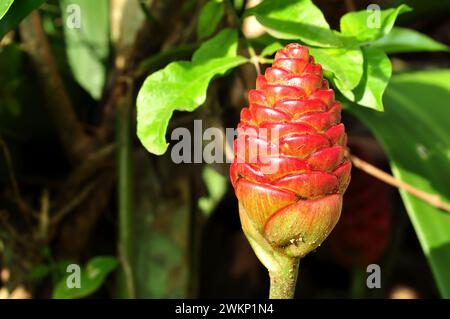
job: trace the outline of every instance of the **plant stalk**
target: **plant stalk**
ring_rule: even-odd
[[[284,261],[282,266],[279,270],[275,271],[269,271],[270,281],[270,288],[269,299],[293,299],[294,297],[297,279],[298,275],[299,263],[300,258],[289,258]]]
[[[270,278],[270,286],[269,299],[293,299],[295,293],[300,257],[290,257],[273,248],[256,227],[253,221],[249,218],[246,210],[243,205],[239,202],[239,211],[242,228],[254,252],[263,265],[268,269]]]
[[[131,125],[132,113],[132,105],[130,95],[121,98],[117,106],[117,134],[116,138],[117,146],[117,154],[118,184],[117,188],[118,196],[118,214],[119,218],[118,237],[118,249],[119,257],[122,268],[119,274],[118,283],[118,294],[120,298],[135,298],[134,277],[132,272],[133,256],[133,196],[133,169],[132,146],[132,129]],[[128,92],[132,92],[131,88]]]
[[[351,289],[351,293],[350,297],[353,299],[358,299],[365,298],[366,294],[366,280],[367,274],[365,271],[364,267],[358,267],[360,266],[356,267],[352,270]]]

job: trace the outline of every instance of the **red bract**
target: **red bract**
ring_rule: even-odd
[[[249,107],[242,109],[239,136],[235,142],[235,158],[230,170],[231,179],[240,204],[241,221],[247,237],[251,237],[251,242],[264,240],[274,249],[288,256],[301,257],[318,247],[327,237],[338,221],[342,205],[342,196],[348,185],[350,178],[351,162],[344,156],[347,139],[344,127],[340,122],[341,104],[334,100],[334,92],[323,78],[321,66],[310,56],[307,48],[298,44],[290,44],[277,52],[272,66],[265,71],[265,75],[258,76],[255,90],[249,90]]]

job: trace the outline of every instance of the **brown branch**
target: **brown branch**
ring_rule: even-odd
[[[80,187],[84,183],[91,178],[96,174],[102,169],[107,166],[113,164],[114,156],[116,148],[116,145],[113,143],[106,145],[92,153],[77,167],[72,171],[65,184],[62,188],[62,193],[65,190],[71,191]]]
[[[6,230],[6,232],[10,235],[13,240],[19,244],[25,246],[23,247],[28,247],[34,243],[30,241],[26,234],[25,235],[21,232],[17,231],[16,227],[12,226],[9,222],[8,223],[10,214],[7,211],[0,209],[0,225],[2,229]]]
[[[114,67],[110,72],[105,96],[102,102],[104,113],[102,125],[103,130],[98,132],[101,139],[111,138],[115,126],[115,112],[116,102],[119,98],[127,95],[127,87],[123,82],[124,79],[133,79],[137,69],[142,61],[153,54],[160,52],[165,40],[170,37],[170,33],[175,33],[179,36],[179,32],[175,32],[174,27],[180,17],[182,7],[179,0],[168,0],[164,1],[153,1],[149,10],[155,19],[145,20],[136,32],[132,45],[125,50],[118,49],[116,53]]]
[[[352,12],[350,11],[355,11],[356,9],[355,2],[354,4],[353,0],[345,0],[345,4],[347,11]]]
[[[152,20],[145,20],[136,33],[133,43],[130,48],[124,51],[116,52],[115,63],[114,69],[110,71],[104,97],[102,103],[103,116],[100,128],[97,133],[97,138],[102,141],[110,141],[114,136],[117,102],[130,93],[126,92],[130,89],[126,82],[130,80],[136,81],[138,85],[144,74],[138,74],[139,67],[143,60],[163,50],[169,50],[173,44],[170,39],[177,39],[184,42],[191,36],[195,26],[194,19],[189,19],[191,27],[185,28],[181,31],[176,27],[183,18],[183,14],[182,10],[184,1],[176,0],[166,0],[164,1],[152,1],[149,10],[152,14]]]
[[[98,187],[102,181],[100,178],[89,184],[76,196],[63,207],[53,215],[51,216],[50,223],[53,226],[57,224],[63,220],[68,214],[84,202],[96,187]]]
[[[10,152],[8,146],[4,140],[0,135],[0,148],[2,149],[6,165],[8,172],[12,190],[14,195],[15,201],[19,209],[23,216],[27,219],[28,217],[27,213],[31,213],[33,214],[32,210],[28,205],[23,199],[21,195],[20,189],[15,175],[14,169]]]
[[[111,174],[114,168],[114,155],[115,145],[111,144],[106,146],[90,155],[79,167],[75,168],[64,184],[60,188],[57,198],[52,206],[55,211],[50,218],[50,224],[53,228],[65,219],[68,214],[83,204],[90,200],[91,194],[95,191],[109,191],[107,188],[99,187],[104,179],[103,175],[107,174]]]
[[[48,40],[42,26],[41,19],[38,11],[34,11],[20,24],[20,33],[26,49],[34,65],[41,86],[47,101],[47,107],[65,151],[72,163],[82,160],[90,149],[91,141],[84,131],[81,124],[78,120],[60,74],[53,56],[51,50]]]
[[[44,190],[41,197],[41,207],[39,217],[38,238],[46,239],[48,232],[49,221],[50,203],[50,197],[48,189],[44,189]]]
[[[428,193],[396,178],[365,161],[353,155],[350,155],[350,158],[354,166],[374,177],[394,187],[405,190],[420,199],[437,208],[450,212],[450,205],[442,201],[438,195]]]
[[[90,191],[88,196],[68,214],[64,217],[62,222],[56,227],[51,227],[49,239],[55,241],[55,255],[61,258],[69,258],[78,259],[85,251],[86,246],[92,238],[92,234],[102,215],[107,213],[110,200],[115,179],[114,172],[104,171],[101,175],[97,176],[98,182]]]

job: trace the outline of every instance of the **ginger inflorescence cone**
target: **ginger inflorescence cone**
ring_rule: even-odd
[[[292,298],[296,279],[299,259],[317,248],[327,238],[339,219],[342,206],[342,198],[350,180],[351,162],[345,156],[347,137],[344,126],[340,122],[341,104],[334,99],[334,92],[323,77],[321,65],[315,64],[306,47],[293,43],[277,52],[272,66],[266,69],[265,74],[257,77],[255,89],[248,92],[249,106],[242,109],[238,129],[238,137],[234,143],[234,160],[230,169],[231,180],[239,201],[239,208],[242,227],[257,256],[269,271],[271,278],[271,298]]]

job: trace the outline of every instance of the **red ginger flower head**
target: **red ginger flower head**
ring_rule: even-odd
[[[341,104],[334,100],[334,93],[323,78],[321,65],[315,64],[306,47],[293,43],[276,53],[272,67],[267,68],[264,75],[257,76],[256,89],[248,92],[249,106],[241,110],[241,121],[238,128],[239,137],[235,140],[235,157],[230,170],[231,179],[240,205],[240,215],[243,228],[252,245],[257,242],[259,246],[270,247],[285,255],[292,257],[302,257],[319,246],[334,228],[340,216],[343,194],[349,184],[351,164],[344,156],[347,140],[344,125],[340,123]]]

